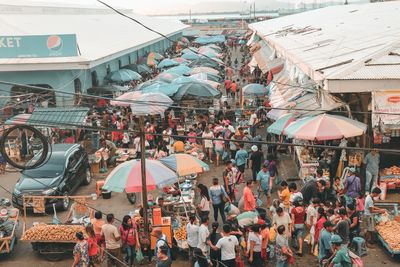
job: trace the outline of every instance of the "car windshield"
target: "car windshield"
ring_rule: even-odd
[[[47,158],[44,164],[34,169],[28,170],[23,171],[22,174],[28,177],[41,178],[50,178],[55,177],[61,174],[63,171],[65,167],[65,157],[57,155],[51,154],[47,157]],[[38,160],[41,154],[37,154],[29,163],[33,164],[33,162]]]

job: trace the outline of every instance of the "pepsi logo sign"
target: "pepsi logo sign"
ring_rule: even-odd
[[[47,40],[47,48],[52,51],[60,51],[63,45],[62,39],[61,37],[56,35],[51,35],[53,36],[49,36]]]

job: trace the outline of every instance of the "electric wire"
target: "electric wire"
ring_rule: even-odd
[[[174,109],[190,110],[199,111],[208,111],[211,109],[209,108],[185,107],[181,106],[171,105],[169,103],[161,101],[147,101],[119,99],[99,96],[84,94],[77,94],[77,93],[61,91],[48,88],[33,86],[4,81],[0,81],[0,84],[4,84],[16,86],[25,86],[29,88],[36,89],[41,89],[45,91],[55,92],[61,94],[84,97],[88,98],[97,99],[102,99],[110,101],[116,101],[124,103],[133,104],[143,105],[148,104],[156,104],[162,107],[168,107]],[[290,111],[321,112],[321,113],[325,112],[348,113],[348,111],[335,111],[327,109],[312,109],[294,108],[272,107],[262,107],[263,109],[268,110],[283,110]],[[352,111],[353,114],[372,114],[381,115],[379,114],[388,115],[400,115],[400,112],[384,112],[376,111],[378,112],[366,111]],[[258,108],[238,108],[234,110],[246,111],[250,111],[260,109]]]
[[[223,138],[218,138],[202,137],[198,136],[194,137],[186,135],[178,135],[174,134],[168,136],[179,139],[186,139],[190,138],[198,140],[225,141],[227,142],[234,141],[238,143],[247,143],[261,145],[275,145],[293,147],[299,146],[302,147],[308,147],[325,149],[331,149],[340,150],[345,149],[359,151],[370,151],[375,150],[379,151],[383,153],[400,153],[400,149],[387,149],[379,148],[357,147],[345,147],[330,145],[303,144],[293,143],[280,142],[268,141],[262,141],[252,140],[248,141],[244,140],[234,140]],[[125,130],[108,127],[93,126],[87,125],[68,123],[59,122],[55,122],[52,124],[47,121],[36,120],[32,120],[29,122],[38,126],[51,127],[55,128],[55,124],[70,129],[73,127],[78,129],[82,129],[90,131],[116,132],[137,134],[135,135],[141,134],[141,130],[135,130],[131,129]],[[161,133],[149,133],[145,132],[146,135],[161,136],[166,136]],[[16,119],[15,122],[25,123],[27,121],[23,120]]]

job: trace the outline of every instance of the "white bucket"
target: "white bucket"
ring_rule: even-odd
[[[97,194],[93,193],[92,195],[91,193],[92,200],[97,200]]]

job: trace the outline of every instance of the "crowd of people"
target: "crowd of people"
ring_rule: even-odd
[[[146,118],[145,132],[146,150],[154,151],[148,156],[157,159],[173,153],[183,153],[189,147],[197,146],[202,153],[204,160],[216,167],[224,165],[223,175],[213,178],[211,187],[201,183],[197,185],[198,200],[195,214],[190,214],[186,229],[190,262],[194,267],[219,266],[243,266],[244,258],[250,266],[261,267],[269,264],[284,267],[294,263],[296,257],[303,257],[306,253],[318,258],[318,266],[351,266],[354,258],[349,249],[353,239],[362,235],[361,224],[365,220],[367,233],[363,235],[368,243],[372,242],[374,234],[374,214],[387,212],[374,206],[374,200],[382,192],[376,185],[376,153],[366,157],[367,173],[366,198],[362,192],[362,184],[356,169],[351,168],[343,184],[339,178],[325,177],[322,169],[318,169],[315,176],[302,185],[281,179],[278,166],[276,145],[259,142],[271,139],[260,131],[267,121],[263,107],[269,107],[268,99],[255,99],[254,108],[246,111],[236,102],[242,87],[251,80],[264,84],[268,78],[260,76],[257,70],[251,75],[246,68],[248,53],[234,55],[232,47],[223,45],[224,61],[238,69],[239,60],[243,64],[239,72],[229,67],[221,68],[221,73],[224,78],[225,99],[217,106],[198,111],[191,109],[170,109],[160,116]],[[131,216],[126,215],[118,228],[114,225],[114,214],[107,214],[105,220],[100,212],[95,212],[84,234],[77,232],[73,266],[97,266],[108,256],[108,266],[126,264],[133,266],[135,261],[143,258],[141,248],[149,245],[143,243],[137,230],[137,225]],[[108,106],[108,102],[100,99],[98,105],[91,111],[86,122],[88,126],[101,127],[106,130],[81,130],[73,134],[70,130],[54,132],[52,142],[76,143],[80,141],[87,152],[92,155],[98,148],[106,148],[110,153],[109,161],[102,164],[101,172],[108,172],[107,166],[114,160],[117,147],[136,149],[138,158],[141,153],[137,119],[128,107],[118,108]],[[158,267],[171,267],[173,246],[159,228],[154,228],[152,232],[156,239],[155,249],[148,254],[154,256]]]

